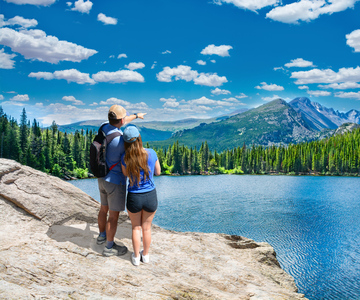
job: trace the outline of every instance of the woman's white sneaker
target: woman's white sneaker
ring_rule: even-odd
[[[136,266],[140,265],[140,255],[137,257],[135,257],[134,253],[132,253],[131,258],[132,263],[135,267]]]
[[[143,255],[143,251],[144,250],[140,251],[140,258],[143,263],[149,263],[149,254],[147,255]]]

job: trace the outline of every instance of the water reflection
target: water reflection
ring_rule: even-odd
[[[357,186],[360,182],[360,178],[332,177],[270,176],[254,176],[248,175],[238,176],[221,175],[217,176],[163,176],[155,178],[159,199],[159,208],[154,220],[155,224],[171,230],[184,231],[217,232],[240,235],[259,241],[269,242],[274,248],[281,266],[294,277],[300,292],[310,299],[360,299],[360,253],[359,249],[360,239],[360,230],[358,225],[360,220],[360,199]],[[98,200],[97,184],[95,180],[81,180],[73,183]]]

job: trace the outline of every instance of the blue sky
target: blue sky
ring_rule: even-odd
[[[93,119],[106,119],[108,108],[113,104],[121,104],[130,112],[148,112],[147,120],[176,120],[190,117],[205,118],[221,115],[242,108],[253,108],[279,97],[287,101],[302,95],[325,106],[345,112],[351,109],[360,109],[360,0],[301,0],[297,1],[263,0],[89,0],[68,1],[50,0],[0,0],[0,103],[5,113],[19,119],[24,106],[29,120],[36,119],[45,127],[54,120],[58,125]]]

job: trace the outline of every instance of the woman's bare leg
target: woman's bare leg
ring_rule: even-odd
[[[132,213],[128,211],[128,214],[130,218],[132,226],[132,241],[134,253],[135,257],[139,257],[140,253],[141,237],[141,232],[142,216],[142,212],[134,213]]]
[[[155,211],[150,213],[143,210],[142,211],[142,223],[141,228],[142,226],[143,242],[143,255],[148,255],[151,242],[151,227],[152,221],[155,215]]]

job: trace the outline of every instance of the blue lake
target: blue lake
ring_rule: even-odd
[[[360,299],[360,177],[274,176],[246,175],[218,175],[216,176],[161,176],[155,178],[159,201],[159,207],[153,222],[164,228],[179,231],[214,232],[245,236],[259,242],[266,241],[274,247],[281,267],[294,277],[300,292],[310,299]],[[96,179],[71,181],[75,185],[99,201],[99,196]]]

